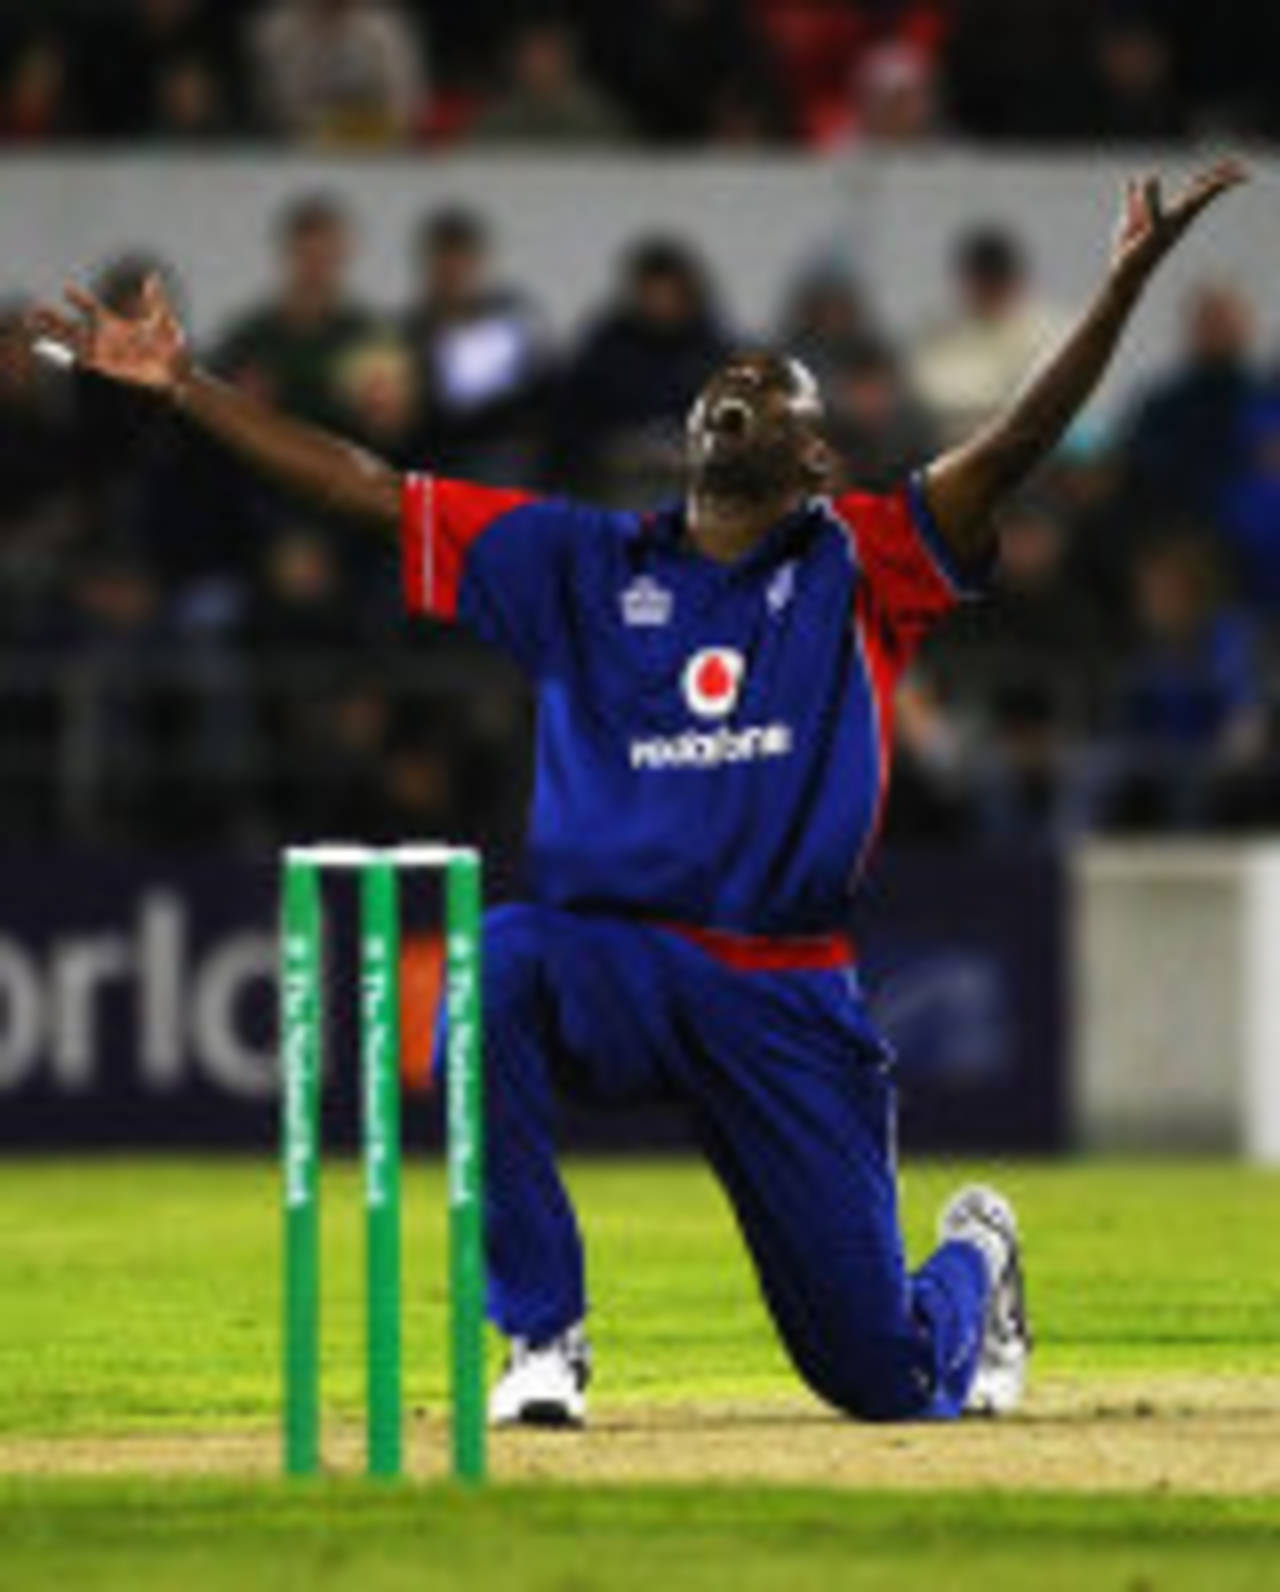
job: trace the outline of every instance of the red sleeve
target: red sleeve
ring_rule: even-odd
[[[919,477],[915,477],[894,493],[882,496],[854,492],[838,498],[833,507],[849,533],[858,574],[860,599],[874,615],[901,670],[929,630],[961,600],[978,594],[985,584],[986,569],[962,571],[934,522]]]
[[[402,499],[402,560],[405,601],[410,612],[450,620],[456,616],[460,584],[469,549],[488,528],[505,515],[536,500],[533,494],[519,490],[494,488],[413,473],[405,478]]]

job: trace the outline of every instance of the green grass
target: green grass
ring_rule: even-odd
[[[359,1585],[363,1592],[458,1585],[557,1589],[671,1586],[945,1588],[1235,1589],[1280,1583],[1280,1504],[1275,1500],[860,1494],[737,1487],[506,1487],[475,1498],[439,1488],[376,1488],[354,1481],[309,1485],[118,1479],[0,1481],[0,1588],[69,1584],[140,1589]],[[0,1440],[266,1428],[277,1414],[279,1223],[274,1169],[262,1163],[89,1161],[0,1165]],[[1280,1177],[1214,1163],[986,1167],[1016,1199],[1027,1234],[1041,1373],[1103,1384],[1109,1376],[1273,1375],[1280,1371]],[[700,1168],[680,1163],[579,1164],[571,1170],[590,1245],[601,1400],[610,1404],[792,1395],[796,1385],[775,1344],[721,1196]],[[439,1408],[444,1393],[444,1308],[440,1172],[414,1165],[406,1179],[406,1370],[410,1401]],[[354,1416],[361,1410],[362,1240],[355,1169],[337,1164],[326,1172],[325,1378],[328,1408]],[[938,1196],[969,1169],[912,1164],[904,1177],[905,1214],[914,1254],[924,1252]]]
[[[1111,1592],[1261,1592],[1274,1587],[1280,1536],[1275,1508],[1256,1502],[940,1496],[929,1499],[754,1488],[503,1488],[478,1497],[358,1483],[304,1487],[169,1483],[163,1489],[119,1482],[0,1485],[0,1589],[61,1585],[138,1592],[359,1587],[360,1592],[428,1592],[453,1587],[530,1592],[651,1592],[658,1589],[849,1589],[1008,1592]]]

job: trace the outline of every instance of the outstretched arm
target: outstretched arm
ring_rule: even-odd
[[[998,536],[991,512],[1055,447],[1091,395],[1109,365],[1122,334],[1154,270],[1202,212],[1222,194],[1248,179],[1243,166],[1230,160],[1203,172],[1166,208],[1158,180],[1128,183],[1107,276],[1089,306],[1051,357],[1034,374],[1012,404],[968,441],[935,462],[926,473],[926,490],[932,512],[942,534],[962,562],[974,563],[993,550]]]
[[[323,508],[359,518],[394,534],[400,515],[401,479],[395,470],[366,451],[312,426],[289,419],[258,400],[198,369],[190,356],[183,328],[157,276],[146,283],[140,316],[127,318],[114,314],[91,295],[72,287],[66,295],[76,314],[43,307],[30,317],[33,334],[66,350],[79,365],[106,378],[154,392],[263,475]]]

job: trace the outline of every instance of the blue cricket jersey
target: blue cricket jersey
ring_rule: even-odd
[[[895,686],[925,632],[972,588],[934,527],[918,479],[888,497],[854,494],[815,502],[780,524],[745,558],[726,566],[697,553],[684,535],[680,509],[642,517],[415,474],[404,483],[405,594],[412,611],[458,620],[517,659],[537,692],[537,745],[528,857],[533,899],[555,907],[644,918],[703,932],[722,948],[735,938],[783,946],[782,965],[848,959],[843,933],[850,898],[879,828],[888,784]]]

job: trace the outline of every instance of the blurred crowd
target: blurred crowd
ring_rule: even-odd
[[[24,145],[63,140],[203,141],[269,139],[338,146],[567,146],[632,142],[737,145],[785,142],[833,149],[862,142],[916,144],[940,137],[1049,142],[1182,140],[1225,133],[1270,137],[1280,131],[1280,13],[1256,0],[913,0],[558,0],[24,0],[7,0],[0,18],[0,138]]]
[[[400,619],[394,547],[315,517],[256,482],[152,399],[35,363],[20,332],[22,304],[0,305],[0,811],[6,843],[265,844],[284,833],[515,835],[526,800],[528,699],[506,667],[457,633]],[[889,831],[899,839],[1053,841],[1086,830],[1244,830],[1280,819],[1273,716],[1280,609],[1280,389],[1245,302],[1227,282],[1203,282],[1187,300],[1183,338],[1162,376],[1107,433],[1086,421],[1005,517],[1003,560],[993,600],[966,609],[925,649],[901,696],[899,774]],[[619,261],[613,293],[566,343],[553,338],[534,298],[507,275],[486,218],[459,204],[432,211],[412,241],[416,294],[399,307],[361,303],[349,283],[357,237],[339,204],[320,192],[302,197],[278,220],[274,288],[203,352],[226,379],[367,444],[392,461],[482,481],[515,482],[641,507],[679,492],[684,414],[701,381],[732,346],[770,341],[807,359],[826,387],[843,481],[882,489],[991,414],[1063,323],[1017,236],[984,226],[954,240],[949,301],[907,340],[887,336],[868,286],[830,262],[807,266],[788,287],[776,327],[731,325],[708,265],[678,236],[639,237]],[[156,260],[117,259],[95,285],[106,302],[129,314]]]

